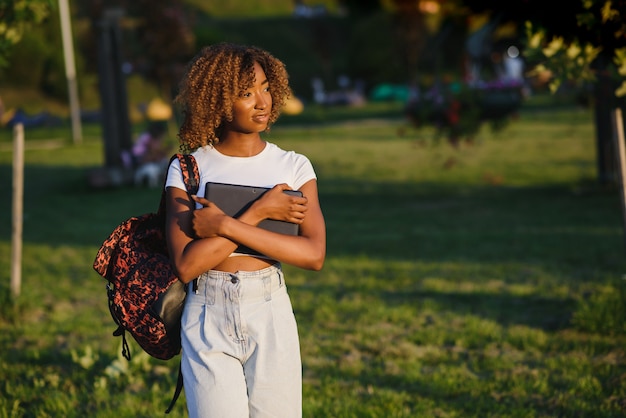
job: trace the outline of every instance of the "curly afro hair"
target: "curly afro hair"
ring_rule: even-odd
[[[206,145],[214,146],[219,141],[220,133],[224,123],[233,119],[232,111],[234,102],[243,91],[251,87],[254,82],[254,64],[258,63],[263,69],[268,79],[272,100],[272,104],[268,127],[278,119],[281,109],[291,92],[288,81],[288,76],[284,64],[269,53],[257,47],[240,45],[229,43],[222,43],[205,47],[191,60],[181,81],[175,103],[180,105],[184,120],[178,134],[181,145],[181,150],[189,152]]]

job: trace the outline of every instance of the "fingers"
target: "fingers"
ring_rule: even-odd
[[[299,213],[303,213],[307,211],[308,209],[306,202],[304,204],[296,203],[292,204],[289,209],[291,211],[289,212]]]
[[[304,204],[297,203],[293,203],[289,208],[288,217],[288,221],[294,223],[300,224],[304,221],[308,207],[306,204],[306,198]]]
[[[305,214],[302,212],[294,212],[293,214],[292,212],[290,219],[288,219],[288,221],[293,223],[300,224],[304,221],[305,217]]]
[[[272,190],[276,190],[281,192],[285,191],[289,191],[293,190],[290,186],[285,183],[280,183],[273,187]],[[291,195],[289,195],[295,199],[305,199],[307,198]],[[305,201],[300,201],[300,203],[304,204],[307,202]]]
[[[292,202],[296,204],[297,205],[306,207],[308,203],[308,199],[304,196],[300,197],[297,196],[293,196],[293,198]]]
[[[197,195],[193,195],[191,196],[194,201],[200,204],[204,207],[208,207],[211,203],[210,201],[205,198],[201,197],[198,197]]]
[[[281,191],[287,190],[291,190],[291,186],[290,188],[286,183],[281,183],[274,186],[274,189],[277,189]]]

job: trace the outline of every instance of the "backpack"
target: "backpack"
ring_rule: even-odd
[[[108,281],[106,286],[110,313],[117,327],[113,335],[122,337],[122,355],[129,361],[131,357],[125,333],[129,332],[145,352],[158,359],[168,360],[180,353],[181,348],[180,331],[180,323],[186,295],[186,285],[179,281],[175,274],[169,257],[165,234],[165,187],[163,187],[158,211],[129,218],[116,227],[103,243],[94,260],[93,268]],[[191,195],[197,193],[199,184],[199,171],[194,157],[190,155],[176,154],[170,160],[170,165],[175,158],[179,159],[187,192]],[[171,409],[182,387],[182,376],[179,369],[179,380],[174,398],[167,412]]]

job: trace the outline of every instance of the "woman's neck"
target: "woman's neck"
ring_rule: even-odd
[[[237,157],[250,157],[259,154],[265,148],[266,142],[258,135],[229,135],[223,138],[214,146],[221,153],[225,155]]]

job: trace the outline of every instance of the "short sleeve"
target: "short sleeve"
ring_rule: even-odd
[[[301,188],[304,184],[313,179],[317,178],[312,164],[308,158],[300,154],[296,154],[295,168],[294,179],[294,183],[293,187],[297,190]]]
[[[176,158],[175,158],[170,165],[167,172],[166,184],[165,187],[174,187],[178,188],[182,190],[187,190],[184,183],[181,169],[180,165],[180,161]]]

